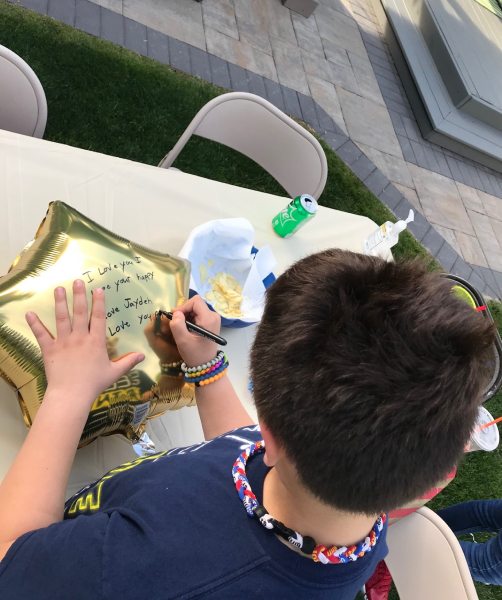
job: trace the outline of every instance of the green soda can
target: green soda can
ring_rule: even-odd
[[[280,236],[284,238],[288,238],[307,222],[315,216],[318,207],[317,202],[311,195],[304,194],[295,198],[282,210],[272,219],[272,225],[275,232]]]

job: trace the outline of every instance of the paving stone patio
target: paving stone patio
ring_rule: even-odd
[[[468,279],[485,295],[502,298],[502,175],[429,142],[422,137],[385,41],[370,0],[322,0],[312,16],[307,19],[286,8],[277,0],[124,0],[10,0],[16,3],[118,44],[228,89],[248,91],[264,96],[285,112],[302,119],[317,130],[361,180],[398,216],[406,215],[412,205],[418,212],[411,231],[447,269]]]

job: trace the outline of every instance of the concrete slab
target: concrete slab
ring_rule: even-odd
[[[99,6],[87,0],[77,0],[76,5],[76,10],[75,27],[95,36],[99,36],[100,28],[100,10]]]
[[[206,50],[206,46],[201,3],[183,0],[171,0],[167,3],[163,0],[127,0],[123,0],[123,14],[128,17],[151,28],[194,46]]]
[[[360,95],[373,101],[383,105],[385,104],[379,85],[375,76],[370,62],[368,58],[363,58],[349,50],[348,55],[353,72],[359,88]]]
[[[470,187],[460,183],[456,181],[456,185],[463,203],[466,208],[477,212],[484,213],[485,209],[476,189]]]
[[[301,93],[297,95],[300,105],[302,116],[303,121],[312,127],[314,130],[319,131],[321,130],[318,113],[316,110],[315,102],[311,97]]]
[[[388,113],[385,107],[341,88],[336,87],[346,125],[351,138],[378,150],[402,159],[402,153]]]
[[[268,15],[265,7],[265,3],[261,0],[256,0],[253,2],[249,2],[249,0],[234,0],[234,8],[237,19],[240,19],[252,23],[261,29],[267,31],[267,25]]]
[[[48,7],[48,15],[68,25],[75,26],[76,4],[75,0],[50,0]]]
[[[309,90],[305,73],[303,67],[301,49],[295,44],[289,43],[279,38],[270,35],[272,51],[278,78],[280,83],[301,93],[308,94]]]
[[[396,208],[396,207],[400,205],[404,196],[397,188],[394,184],[390,183],[383,191],[379,196],[380,200],[393,212]]]
[[[296,15],[292,15],[292,19],[298,46],[308,52],[316,55],[322,57],[324,56],[324,49],[319,34],[314,16],[306,18]]]
[[[241,42],[210,28],[206,28],[205,32],[208,52],[220,57],[225,57],[228,62],[250,70],[258,74],[278,82],[277,71],[273,60],[271,56],[247,44]]]
[[[292,89],[283,87],[283,95],[285,106],[285,112],[294,118],[302,118],[302,113],[300,104],[298,96],[298,92]]]
[[[249,92],[248,71],[242,67],[233,64],[229,64],[229,72],[232,90],[237,91]]]
[[[307,80],[312,98],[322,107],[341,129],[345,133],[347,134],[347,130],[337,93],[334,85],[322,79],[307,74]]]
[[[474,235],[474,230],[455,183],[447,178],[422,168],[410,164],[409,168],[421,203],[424,209],[424,216],[433,224],[455,230],[461,231],[469,235]]]
[[[368,177],[364,179],[364,183],[367,188],[371,190],[374,194],[378,196],[390,183],[388,179],[383,172],[375,168]],[[404,202],[408,202],[404,198],[396,208],[396,212],[403,203]]]
[[[169,50],[167,37],[159,32],[150,28],[147,28],[147,38],[148,56],[153,59],[164,64],[169,64]]]
[[[490,217],[502,221],[502,199],[488,194],[481,191],[482,190],[477,190],[477,193],[481,201],[484,208],[484,212]]]
[[[260,0],[254,0],[250,3],[250,10],[258,14],[260,21],[266,23],[269,35],[283,40],[289,43],[296,39],[292,19],[292,12],[278,1]]]
[[[124,18],[124,43],[127,48],[139,54],[146,56],[147,54],[147,30],[146,26],[128,18]]]
[[[326,48],[325,42],[335,45],[343,49],[349,50],[365,58],[367,55],[363,41],[357,25],[352,17],[341,13],[337,10],[324,5],[319,5],[314,14],[321,39],[325,48]]]
[[[281,86],[278,83],[267,78],[264,78],[265,87],[266,91],[266,98],[280,110],[285,111],[285,104]]]
[[[488,266],[487,262],[480,244],[477,238],[474,236],[467,235],[462,232],[456,232],[455,236],[462,255],[466,261],[474,265],[486,267]]]
[[[191,69],[191,73],[196,76],[206,81],[212,81],[212,75],[209,57],[208,53],[200,49],[193,46],[189,47]]]
[[[301,47],[300,52],[304,70],[307,75],[311,75],[318,78],[332,83],[331,68],[331,64],[324,57],[317,54],[314,54],[302,48]]]
[[[370,160],[363,154],[351,165],[351,169],[357,176],[361,181],[365,181],[376,169],[375,164]]]
[[[498,240],[490,220],[487,216],[472,211],[468,211],[470,220],[471,220],[478,240],[483,250],[489,267],[498,271],[502,271],[502,245]]]
[[[99,5],[103,7],[118,13],[122,14],[123,10],[123,0],[94,0],[94,3]]]
[[[361,157],[362,153],[359,148],[352,140],[348,139],[339,149],[338,147],[337,153],[342,160],[349,166],[355,162]]]
[[[124,20],[123,15],[116,13],[104,8],[101,8],[100,31],[100,36],[103,38],[120,45],[124,45]]]
[[[177,39],[169,38],[169,51],[170,61],[173,68],[187,73],[191,73],[190,49],[190,45]]]
[[[413,180],[408,169],[407,163],[402,159],[382,152],[365,144],[359,143],[360,147],[369,159],[373,161],[378,168],[388,177],[391,182],[399,184],[408,188],[413,188],[414,186]]]
[[[338,11],[344,14],[349,16],[352,14],[350,8],[350,3],[343,0],[318,0],[320,5],[321,4]]]
[[[458,253],[449,243],[445,241],[443,245],[437,254],[436,257],[440,263],[447,272],[451,272],[455,263],[458,259]]]
[[[432,255],[437,257],[440,250],[445,242],[444,238],[436,231],[435,227],[432,226],[422,240],[422,244],[427,248]]]
[[[222,59],[212,54],[208,54],[210,67],[211,71],[211,82],[223,88],[229,89],[231,88],[231,84],[228,66],[228,63]]]
[[[205,0],[201,3],[202,9],[204,27],[209,27],[236,39],[239,39],[239,34],[233,2],[230,0]]]
[[[243,20],[237,16],[237,20],[239,31],[239,38],[242,42],[267,54],[272,55],[272,49],[268,33],[255,24]]]
[[[339,87],[358,95],[361,95],[360,88],[353,69],[350,65],[348,66],[343,65],[338,62],[333,62],[329,59],[329,70],[326,71],[327,78],[330,82],[335,84]],[[329,52],[327,56],[330,56]]]
[[[502,248],[502,221],[500,221],[493,219],[492,221],[491,219],[491,224],[500,247]],[[502,270],[502,263],[498,266],[498,270]]]
[[[399,191],[410,203],[415,209],[424,214],[424,211],[416,191],[412,186],[412,188],[396,183],[394,183],[395,186]]]

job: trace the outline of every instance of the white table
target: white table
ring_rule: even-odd
[[[32,239],[51,201],[62,200],[105,227],[129,239],[159,251],[176,254],[192,228],[208,220],[218,218],[245,217],[254,225],[256,247],[269,244],[277,260],[277,275],[302,256],[331,247],[338,247],[360,252],[365,238],[376,228],[376,224],[367,218],[320,207],[315,220],[308,224],[290,239],[284,240],[274,233],[270,224],[273,216],[288,203],[288,199],[204,179],[178,171],[162,169],[0,130],[0,196],[2,204],[2,218],[0,222],[0,273],[4,273],[26,243]],[[69,492],[100,476],[107,470],[135,456],[129,441],[116,435],[100,439],[78,451],[69,486]],[[149,423],[148,430],[158,449],[197,442],[203,438],[196,408],[187,408],[169,413]],[[15,393],[0,379],[0,478],[4,475],[27,433],[23,422]],[[223,334],[228,340],[228,353],[231,363],[229,375],[239,395],[251,412],[255,415],[248,389],[248,352],[254,333],[254,326],[242,329],[225,330]]]

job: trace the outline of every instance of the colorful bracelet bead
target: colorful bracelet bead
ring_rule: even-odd
[[[221,360],[210,367],[197,371],[188,373],[188,372],[184,374],[186,379],[187,378],[193,378],[202,376],[215,371],[216,370],[225,362],[226,358],[227,357],[223,357]]]
[[[215,358],[208,362],[198,366],[188,367],[184,361],[181,365],[181,369],[185,374],[189,373],[189,374],[204,370],[210,368],[224,358],[225,355],[223,351],[219,350]]]
[[[186,363],[181,364],[181,368],[186,382],[194,384],[198,387],[212,382],[217,380],[223,376],[229,364],[226,356],[223,351],[218,351],[216,357],[210,361],[201,365],[193,367],[187,367]]]
[[[211,370],[208,372],[199,376],[194,376],[187,377],[185,374],[185,381],[196,384],[199,382],[214,376],[225,370],[228,366],[228,361],[224,361],[216,368]]]
[[[204,386],[214,382],[222,378],[226,373],[226,369],[225,369],[218,374],[197,383],[195,383],[196,388],[197,387]]]

